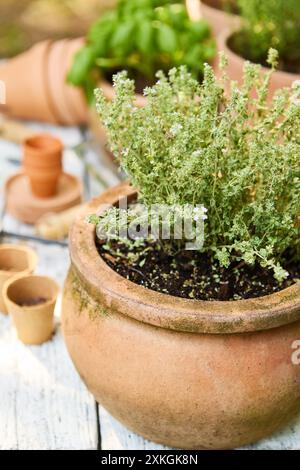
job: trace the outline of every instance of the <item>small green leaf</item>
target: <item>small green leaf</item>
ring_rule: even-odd
[[[160,51],[168,53],[173,53],[176,51],[177,47],[177,37],[175,32],[170,26],[166,24],[160,23],[157,33],[157,41]]]
[[[112,37],[110,47],[116,50],[119,52],[117,53],[126,54],[129,49],[130,50],[133,39],[132,35],[134,26],[134,22],[130,19],[125,22],[119,24]]]
[[[153,28],[151,22],[147,21],[144,21],[140,22],[139,27],[137,32],[136,43],[137,47],[141,52],[146,54],[151,52],[153,48]]]
[[[77,86],[85,82],[87,75],[92,67],[94,62],[95,56],[94,51],[91,46],[86,45],[76,53],[73,64],[69,72],[67,77],[67,81]]]

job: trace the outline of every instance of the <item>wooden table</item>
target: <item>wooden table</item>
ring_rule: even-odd
[[[166,448],[147,441],[126,429],[97,404],[80,379],[70,360],[61,335],[59,323],[59,304],[57,310],[57,330],[53,340],[41,346],[26,347],[18,341],[9,317],[0,314],[0,449],[80,450],[85,449],[121,450],[134,449],[158,450]],[[27,243],[38,251],[39,259],[38,273],[53,276],[62,286],[69,264],[68,249],[54,244],[48,245],[38,242]],[[288,427],[276,435],[247,448],[252,449],[289,450],[300,449],[300,415]],[[85,167],[70,148],[65,151],[65,166],[66,170],[84,178],[87,199],[97,194],[104,189],[104,185],[100,183],[86,171]],[[20,148],[15,145],[0,140],[0,186],[2,190],[5,179],[17,170],[20,157]],[[100,172],[107,187],[114,184],[119,180],[113,170],[94,151],[90,150],[85,154],[85,160]],[[64,140],[66,147],[72,147],[82,141],[83,136],[77,128],[62,129],[50,126],[32,125],[36,129],[49,130]],[[32,227],[21,224],[5,213],[3,221],[4,230],[22,234],[33,234]],[[6,239],[5,242],[21,243],[14,239]],[[0,201],[4,199],[1,192]]]

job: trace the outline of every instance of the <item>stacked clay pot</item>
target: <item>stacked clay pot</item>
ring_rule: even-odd
[[[6,111],[12,117],[47,122],[62,125],[79,125],[87,122],[87,107],[84,95],[81,89],[66,83],[67,74],[76,53],[83,45],[84,39],[79,38],[74,40],[46,41],[40,42],[24,53],[0,65],[0,80],[5,83],[6,91]]]
[[[44,134],[38,134],[38,135],[25,139],[23,146],[23,165],[25,173],[29,179],[32,192],[36,197],[47,198],[54,196],[56,194],[59,180],[62,172],[62,160],[63,146],[61,141],[50,135]]]

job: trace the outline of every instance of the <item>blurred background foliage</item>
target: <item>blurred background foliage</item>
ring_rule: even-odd
[[[0,57],[11,57],[25,50],[37,41],[49,38],[57,39],[67,37],[76,37],[85,35],[90,25],[100,14],[116,5],[116,0],[0,0]]]

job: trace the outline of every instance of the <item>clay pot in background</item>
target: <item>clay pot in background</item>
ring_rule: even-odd
[[[25,173],[29,178],[32,191],[35,196],[42,198],[47,198],[55,195],[57,190],[58,181],[62,172],[62,161],[63,145],[60,140],[47,134],[38,134],[38,135],[25,139],[23,146],[23,165]]]
[[[230,47],[230,41],[233,33],[228,31],[223,31],[219,36],[217,40],[218,47],[218,51],[224,51],[228,59],[228,65],[227,72],[231,80],[236,80],[240,85],[243,81],[243,68],[245,63],[245,59],[233,51]],[[281,71],[277,71],[273,73],[271,78],[270,85],[269,98],[271,99],[275,92],[279,89],[285,87],[291,87],[291,86],[295,80],[300,80],[300,74],[294,74]],[[265,67],[262,67],[262,73],[266,73],[270,71]]]
[[[83,39],[79,38],[72,40],[63,40],[55,42],[45,41],[36,45],[26,52],[6,62],[0,66],[0,79],[6,84],[6,106],[8,114],[12,117],[41,121],[64,125],[79,125],[87,122],[87,107],[82,90],[66,83],[66,76],[76,53],[83,43]]]
[[[47,84],[46,68],[49,50],[51,46],[51,41],[45,41],[36,45],[26,52],[6,62],[0,66],[0,79],[5,83],[6,91],[6,105],[9,116],[25,119],[41,120],[53,123],[57,123],[57,117],[49,99]]]
[[[113,416],[129,428],[148,439],[176,448],[187,449],[230,449],[254,442],[268,435],[288,423],[300,410],[300,367],[294,365],[291,358],[293,341],[300,337],[300,283],[279,292],[260,298],[228,302],[188,300],[155,292],[127,280],[111,269],[98,254],[95,239],[95,227],[85,223],[85,215],[98,212],[101,207],[116,204],[120,197],[134,197],[134,191],[125,184],[107,191],[88,205],[71,229],[70,240],[71,269],[65,285],[62,308],[63,331],[69,352],[80,375],[96,398]]]
[[[3,288],[3,294],[7,309],[12,318],[14,324],[16,328],[18,337],[24,344],[33,345],[37,345],[47,341],[51,338],[54,330],[54,310],[59,289],[55,281],[47,277],[30,275],[17,278],[7,282]]]
[[[206,20],[210,25],[215,36],[217,36],[224,30],[231,30],[236,29],[240,27],[241,21],[240,17],[236,15],[228,13],[220,8],[221,2],[220,0],[186,0],[187,8],[191,19],[198,20],[202,18]]]
[[[0,312],[6,314],[7,310],[4,302],[2,294],[2,290],[4,285],[10,278],[21,275],[33,273],[37,265],[38,259],[36,253],[32,250],[26,246],[18,245],[2,244],[4,245],[0,245]]]

